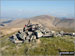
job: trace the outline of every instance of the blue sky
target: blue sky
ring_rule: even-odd
[[[57,0],[51,1],[53,0],[49,1],[39,1],[41,0],[37,1],[33,1],[35,0],[29,1],[25,1],[21,0],[23,1],[1,1],[1,17],[5,17],[14,18],[27,18],[41,15],[49,15],[59,17],[67,17],[71,18],[72,17],[73,19],[74,15],[74,0],[65,0],[67,1],[63,0],[61,1]]]

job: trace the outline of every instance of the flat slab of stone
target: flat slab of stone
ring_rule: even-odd
[[[16,40],[15,43],[22,43],[24,41]]]

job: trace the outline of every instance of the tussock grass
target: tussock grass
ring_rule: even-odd
[[[12,34],[5,36],[1,38],[0,39],[0,43],[1,55],[4,56],[12,56],[17,55],[15,56],[28,55],[59,55],[59,50],[57,49],[60,49],[62,51],[75,51],[74,47],[74,43],[73,42],[75,39],[73,38],[68,37],[70,36],[61,37],[47,38],[40,38],[41,43],[40,44],[32,43],[33,42],[29,43],[17,44],[15,44],[10,41],[8,37],[12,35]]]

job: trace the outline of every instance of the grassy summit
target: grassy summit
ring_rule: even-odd
[[[31,42],[32,43],[15,44],[13,43],[9,40],[8,36],[11,36],[9,35],[8,35],[6,36],[5,36],[1,38],[0,39],[0,49],[1,51],[0,52],[2,56],[10,56],[17,55],[15,56],[28,55],[59,55],[59,53],[58,49],[60,49],[62,51],[74,51],[75,49],[74,50],[74,45],[73,40],[74,42],[75,38],[69,37],[71,36],[60,37],[46,38],[40,38],[41,43],[39,44]]]

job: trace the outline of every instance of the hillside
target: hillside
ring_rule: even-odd
[[[61,30],[69,32],[75,32],[74,28],[75,30],[75,25],[74,27],[75,23],[75,19],[63,19],[51,16],[45,15],[40,15],[42,16],[38,16],[30,18],[22,19],[18,19],[11,21],[12,20],[3,21],[1,22],[5,22],[1,24],[2,26],[0,28],[1,32],[5,33],[4,34],[8,34],[19,30],[22,29],[23,29],[24,25],[28,23],[29,19],[30,20],[32,24],[40,24],[47,28],[51,29],[49,30],[63,31]],[[8,22],[10,23],[7,23]],[[6,31],[7,32],[5,32],[5,31]]]
[[[75,25],[74,27],[75,23],[75,19],[63,19],[51,16],[45,15],[40,15],[42,16],[38,16],[26,19],[17,19],[14,21],[8,24],[9,25],[5,27],[16,27],[14,28],[18,27],[21,28],[26,24],[28,23],[28,20],[31,20],[31,23],[35,24],[34,23],[40,24],[44,26],[49,28],[50,29],[56,30],[57,28],[57,30],[60,29],[64,30],[67,29],[72,29],[70,30],[75,31],[74,28],[75,30]]]

